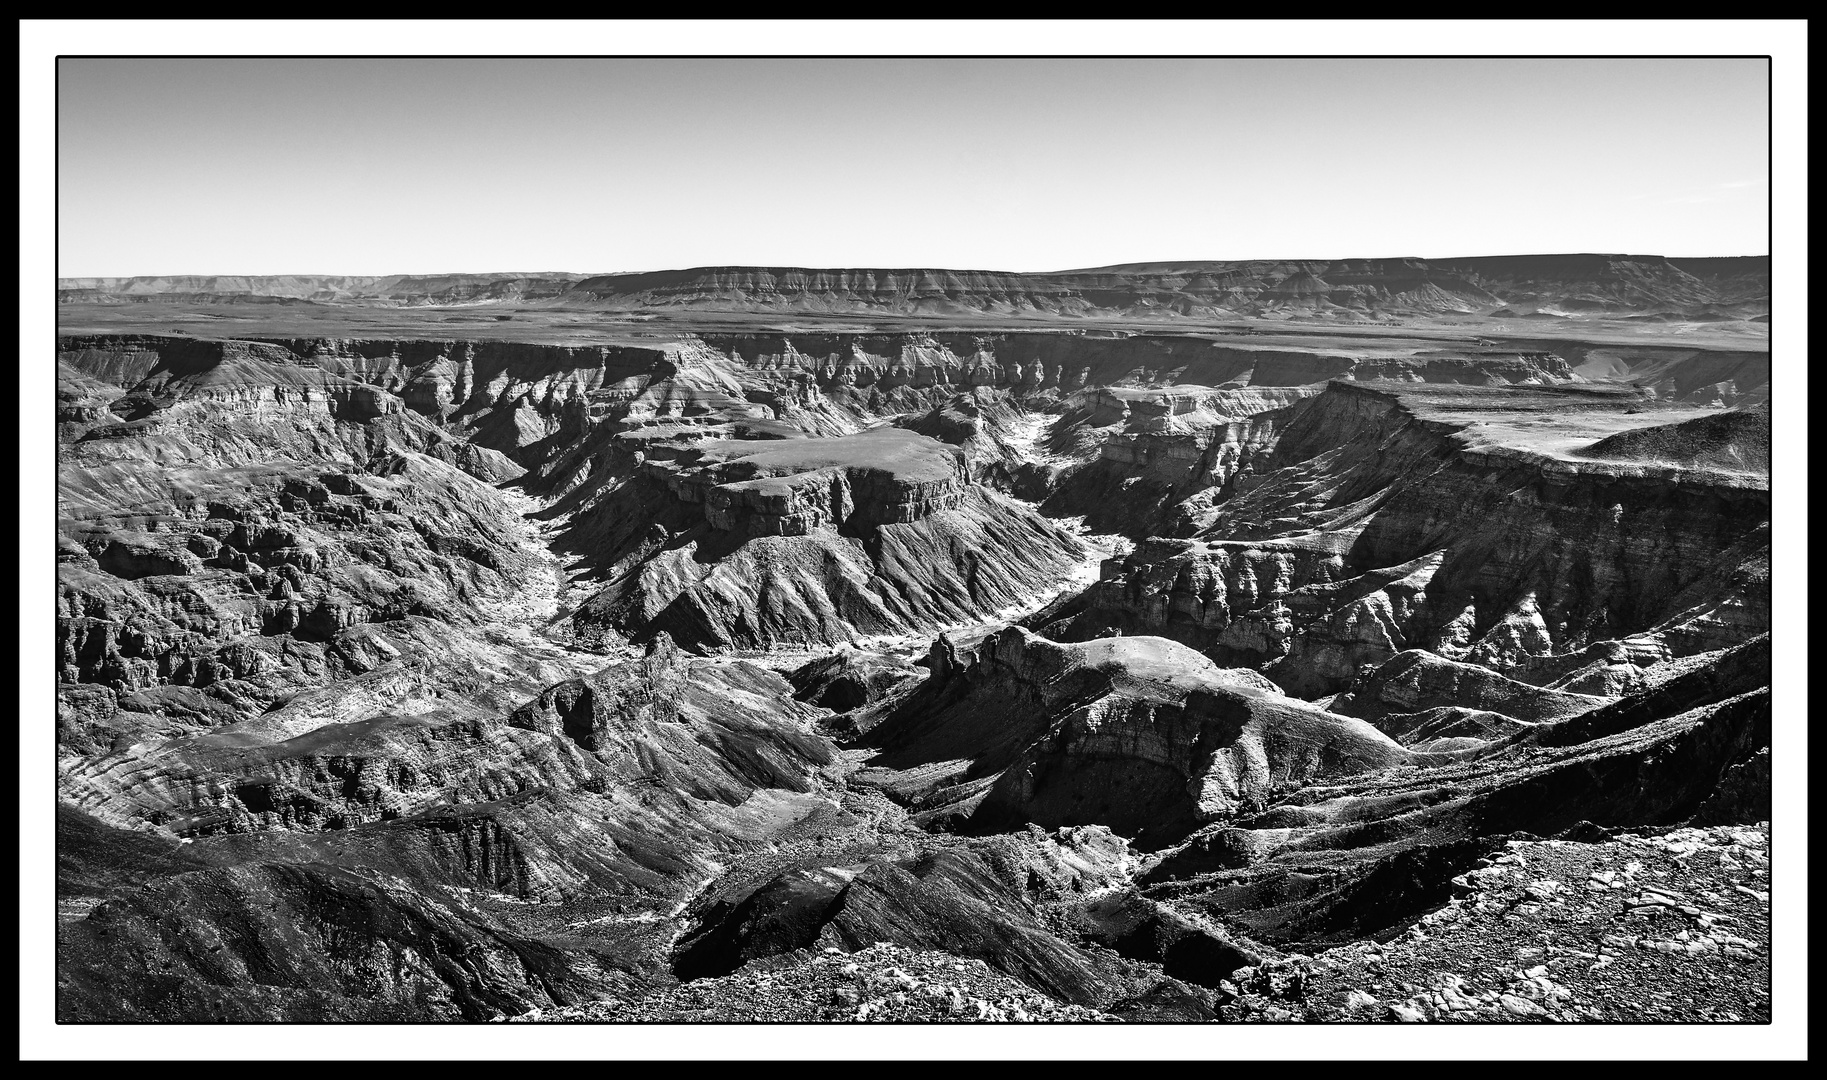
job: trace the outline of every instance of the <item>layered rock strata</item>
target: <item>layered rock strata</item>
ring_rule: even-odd
[[[632,274],[477,274],[365,277],[193,277],[79,278],[59,280],[62,303],[117,303],[160,299],[396,305],[507,302],[549,304],[632,312],[693,311],[868,313],[927,316],[1056,315],[1156,318],[1319,315],[1363,320],[1485,314],[1503,317],[1663,316],[1712,320],[1753,317],[1769,311],[1768,258],[1672,259],[1647,255],[1576,254],[1427,260],[1413,258],[1132,264],[1050,274],[928,268],[705,267]]]
[[[1472,418],[1481,415],[1520,427],[1530,407],[1588,411],[1597,430],[1624,417],[1630,401],[1601,394],[1513,398],[1526,392],[1401,391],[1337,383],[1296,407],[1252,472],[1237,472],[1203,511],[1197,498],[1181,505],[1187,525],[1209,539],[1150,541],[1111,565],[1078,606],[1048,612],[1050,632],[1088,638],[1114,629],[1165,634],[1206,650],[1222,662],[1262,667],[1290,691],[1313,696],[1344,690],[1361,670],[1417,647],[1533,682],[1554,681],[1595,658],[1583,651],[1612,640],[1643,665],[1741,642],[1767,625],[1768,480],[1754,473],[1588,460],[1530,448]]]
[[[1384,768],[1409,760],[1411,755],[1369,725],[1285,697],[1253,672],[1225,672],[1192,650],[1160,638],[1127,637],[1062,646],[1012,626],[961,654],[942,639],[930,658],[932,677],[907,695],[874,706],[885,713],[858,742],[874,751],[856,781],[876,785],[916,810],[916,818],[981,832],[996,832],[1031,821],[1044,827],[1100,823],[1153,848],[1174,841],[1203,823],[1264,804],[1277,790],[1321,777]]]
[[[627,520],[624,508],[672,499],[648,534],[622,537],[606,586],[572,617],[580,641],[601,641],[611,632],[641,640],[661,630],[690,646],[753,647],[770,643],[832,643],[869,635],[904,634],[932,626],[983,621],[1057,583],[1091,554],[1079,537],[1011,500],[969,484],[960,452],[904,429],[884,428],[836,439],[701,443],[679,459],[646,463],[647,482],[626,485],[589,509],[593,517]]]

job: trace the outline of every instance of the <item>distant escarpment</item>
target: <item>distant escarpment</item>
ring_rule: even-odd
[[[58,279],[59,303],[121,303],[178,297],[189,303],[207,297],[242,303],[300,302],[389,306],[516,301],[529,301],[560,296],[585,275],[557,273],[551,274],[490,273],[429,275],[337,276],[286,275],[260,276],[91,277]]]
[[[729,266],[587,276],[576,274],[468,274],[366,277],[208,277],[76,278],[59,280],[60,303],[120,303],[176,297],[267,303],[288,300],[359,306],[514,303],[642,313],[695,312],[870,314],[928,317],[1057,317],[1322,319],[1340,322],[1475,316],[1564,318],[1636,316],[1715,320],[1768,316],[1769,258],[1672,259],[1654,255],[1572,254],[1446,259],[1392,258],[1151,263],[1043,273],[931,268],[826,268]]]
[[[1695,316],[1751,316],[1768,312],[1768,259],[1675,260],[1636,255],[1550,255],[1440,260],[1376,259],[1135,264],[1046,274],[932,269],[840,269],[717,267],[590,278],[577,282],[563,301],[614,310],[709,309],[743,311],[880,311],[911,315],[1026,314],[1145,317],[1250,316],[1350,319],[1482,314],[1505,308],[1526,313],[1541,311],[1566,317],[1592,313],[1678,312]]]

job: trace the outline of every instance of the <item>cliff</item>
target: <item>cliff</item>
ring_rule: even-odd
[[[1592,391],[1398,389],[1338,382],[1294,407],[1250,472],[1235,473],[1213,502],[1185,504],[1188,525],[1208,540],[1146,543],[1106,572],[1078,607],[1052,612],[1054,633],[1094,637],[1111,629],[1164,634],[1208,650],[1223,662],[1263,666],[1288,689],[1313,696],[1344,689],[1364,664],[1380,664],[1404,649],[1422,648],[1534,679],[1550,656],[1571,654],[1603,640],[1654,640],[1642,662],[1732,645],[1755,633],[1770,600],[1762,569],[1768,528],[1768,482],[1757,473],[1594,459],[1577,454],[1593,432],[1652,427],[1636,398]]]
[[[168,296],[229,298],[241,302],[294,300],[347,305],[407,305],[504,302],[544,303],[633,312],[688,310],[753,312],[876,313],[928,316],[984,315],[1109,316],[1160,318],[1304,315],[1365,320],[1510,311],[1562,315],[1674,312],[1684,316],[1744,318],[1768,313],[1770,261],[1766,258],[1670,259],[1652,255],[1568,254],[1433,260],[1419,258],[1201,262],[1126,265],[1048,273],[932,268],[824,268],[727,266],[588,276],[573,274],[475,274],[363,277],[236,277],[76,278],[59,280],[59,298],[63,303],[119,303]]]
[[[1226,672],[1185,646],[1155,637],[1119,637],[1062,646],[1013,626],[988,637],[974,650],[956,654],[944,640],[934,646],[929,681],[881,710],[886,713],[859,742],[877,752],[865,761],[868,778],[928,817],[944,817],[973,832],[997,832],[1028,821],[1047,827],[1102,824],[1150,849],[1173,843],[1202,824],[1264,804],[1286,785],[1392,765],[1408,759],[1407,752],[1366,724],[1284,697],[1253,672]]]

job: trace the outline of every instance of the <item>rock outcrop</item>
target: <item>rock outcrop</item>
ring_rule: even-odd
[[[1210,996],[1161,971],[1159,953],[1174,951],[1149,936],[1165,917],[1151,906],[1147,928],[1107,916],[1099,927],[1127,950],[1102,950],[1090,936],[1080,944],[1048,927],[1084,907],[1082,895],[1065,901],[1046,888],[1045,871],[1063,862],[1083,867],[1067,879],[1083,890],[1099,880],[1084,873],[1083,837],[1066,831],[1053,838],[1037,830],[1008,844],[974,849],[967,845],[928,846],[911,854],[885,854],[852,864],[791,870],[758,883],[706,894],[697,907],[694,927],[680,942],[675,968],[683,978],[712,978],[779,956],[833,949],[848,953],[865,952],[883,942],[918,950],[938,950],[989,966],[1059,1000],[1123,1016],[1144,1012],[1154,1019],[1203,1020],[1211,1017]],[[1182,934],[1165,936],[1173,944],[1198,931],[1174,922]],[[1230,946],[1234,967],[1251,956]],[[1205,935],[1214,950],[1230,945],[1219,936]]]
[[[1752,643],[1690,674],[1685,693],[1646,692],[1574,718],[1528,726],[1482,747],[1437,759],[1433,767],[1314,787],[1261,814],[1202,830],[1143,871],[1147,895],[1189,904],[1244,927],[1246,933],[1266,941],[1331,940],[1373,933],[1446,900],[1452,877],[1469,869],[1492,838],[1520,832],[1552,836],[1583,822],[1609,828],[1677,824],[1706,814],[1726,778],[1759,761],[1771,738],[1768,673],[1756,660],[1768,644]],[[1754,795],[1733,808],[1734,816],[1767,814],[1769,788],[1753,785]]]
[[[254,864],[169,876],[109,898],[60,931],[58,1011],[63,1022],[382,1022],[479,1020],[594,999],[635,981],[587,952],[566,952],[525,936],[454,898],[446,899],[387,877],[307,864]]]
[[[1321,778],[1386,768],[1410,760],[1409,753],[1367,724],[1283,696],[1253,672],[1226,672],[1186,647],[1161,638],[1123,637],[1062,646],[1012,626],[962,655],[936,645],[928,682],[880,707],[886,713],[858,743],[874,750],[856,781],[877,785],[925,818],[977,833],[1005,831],[1031,822],[1044,827],[1102,824],[1152,849],[1174,842],[1204,824],[1264,805],[1282,790]]]
[[[1188,525],[1206,539],[1150,541],[1104,570],[1104,579],[1075,604],[1046,613],[1051,633],[1088,638],[1113,630],[1164,634],[1204,649],[1223,662],[1262,667],[1285,688],[1311,697],[1346,689],[1361,670],[1416,647],[1530,681],[1552,681],[1591,659],[1583,650],[1609,640],[1629,645],[1642,664],[1732,645],[1761,631],[1767,606],[1768,480],[1753,473],[1592,461],[1529,446],[1523,437],[1530,409],[1557,409],[1553,423],[1600,430],[1638,419],[1629,395],[1595,392],[1410,390],[1337,383],[1301,404],[1252,473],[1239,473]]]
[[[590,506],[591,516],[626,521],[628,510],[658,501],[669,507],[657,526],[598,557],[613,560],[609,584],[578,609],[572,620],[580,641],[603,641],[610,632],[641,641],[660,631],[691,647],[751,648],[772,644],[832,644],[870,635],[906,634],[937,626],[987,621],[1003,610],[1029,605],[1036,591],[1058,588],[1092,552],[1077,536],[1008,498],[969,483],[958,451],[903,429],[882,428],[841,439],[700,443],[680,459],[649,464],[645,475]]]
[[[1409,650],[1396,655],[1357,681],[1348,692],[1335,696],[1328,707],[1334,711],[1377,722],[1387,717],[1449,707],[1493,712],[1534,723],[1575,715],[1610,703],[1610,698],[1566,692],[1509,679],[1482,666],[1451,661],[1421,650]]]
[[[923,677],[926,673],[914,665],[899,658],[840,646],[832,655],[809,661],[788,675],[799,700],[840,713],[846,713],[881,699],[909,680]]]

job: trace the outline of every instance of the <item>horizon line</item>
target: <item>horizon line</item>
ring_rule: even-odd
[[[1571,257],[1582,256],[1641,259],[1743,259],[1770,258],[1770,253],[1744,254],[1674,255],[1652,252],[1555,251],[1441,256],[1286,256],[1243,258],[1142,259],[1087,267],[1041,270],[1013,270],[951,265],[871,266],[863,263],[831,264],[819,266],[784,263],[726,262],[632,270],[598,271],[553,270],[533,271],[511,270],[484,270],[400,271],[379,273],[286,271],[257,273],[228,271],[121,274],[57,274],[58,283],[79,279],[118,280],[221,277],[276,278],[290,277],[351,278],[567,275],[582,278],[624,276],[697,270],[742,269],[829,271],[840,270],[873,270],[895,272],[938,271],[1039,276],[1086,273],[1157,264],[1195,264],[1305,262],[1444,262],[1474,259]]]

